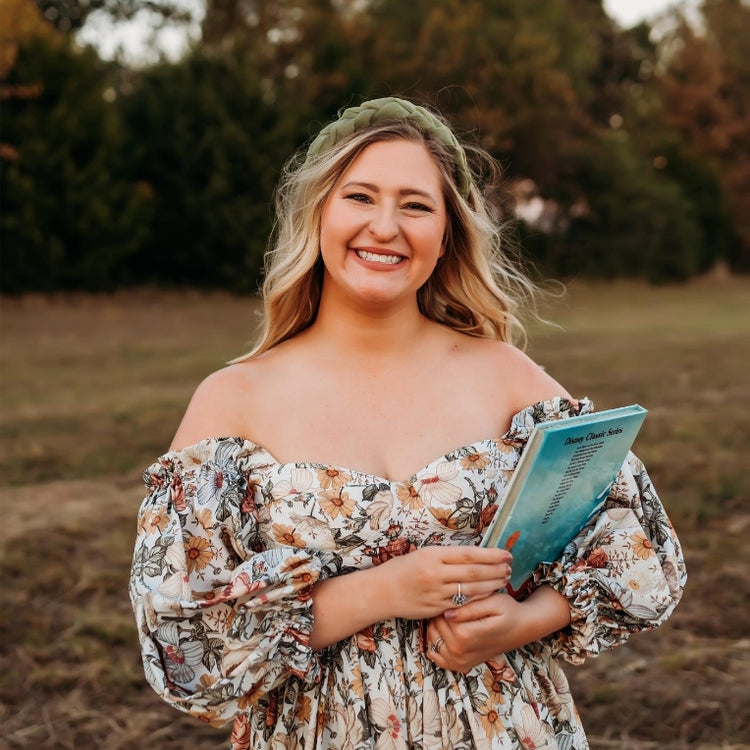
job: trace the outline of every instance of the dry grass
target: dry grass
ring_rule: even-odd
[[[243,349],[252,332],[254,304],[230,296],[144,291],[104,297],[32,297],[0,301],[2,333],[2,413],[0,417],[2,528],[2,660],[0,664],[1,748],[70,749],[209,750],[227,747],[226,732],[216,732],[160,703],[143,681],[126,590],[136,511],[141,496],[139,473],[169,442],[189,395],[203,376]],[[651,410],[637,445],[678,527],[688,557],[690,582],[683,602],[668,625],[569,673],[594,750],[750,749],[750,709],[746,706],[750,671],[750,590],[745,540],[750,528],[747,473],[750,348],[750,282],[733,280],[720,285],[703,284],[655,289],[637,284],[572,285],[567,296],[546,312],[562,329],[534,328],[531,353],[574,393],[590,395],[600,408],[638,400]]]

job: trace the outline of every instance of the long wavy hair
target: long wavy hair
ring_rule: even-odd
[[[376,142],[401,139],[421,143],[434,158],[439,168],[447,212],[445,250],[432,275],[418,291],[418,307],[425,317],[467,335],[512,342],[519,333],[525,342],[524,328],[516,313],[521,302],[532,303],[536,287],[522,271],[512,243],[506,239],[504,229],[487,197],[489,189],[499,176],[499,167],[485,150],[465,146],[472,165],[472,180],[466,200],[458,193],[455,177],[455,165],[445,146],[407,120],[373,125],[352,134],[315,159],[307,158],[304,151],[294,156],[285,167],[275,193],[276,222],[265,259],[265,276],[262,288],[264,309],[261,332],[254,349],[232,361],[239,362],[259,355],[302,331],[315,321],[321,296],[323,272],[319,241],[323,208],[334,187],[352,163],[365,148]]]

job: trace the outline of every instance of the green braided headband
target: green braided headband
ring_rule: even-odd
[[[471,182],[471,173],[468,166],[465,151],[450,128],[426,109],[409,101],[394,97],[387,97],[368,101],[359,106],[347,108],[337,120],[331,122],[320,131],[309,147],[307,153],[307,157],[316,157],[330,149],[341,140],[373,124],[388,122],[408,121],[416,124],[427,134],[444,145],[455,160],[455,170],[458,191],[464,199],[468,198]]]

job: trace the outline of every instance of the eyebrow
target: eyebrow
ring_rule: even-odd
[[[399,196],[414,195],[422,196],[431,200],[437,202],[436,198],[429,192],[415,188],[408,187],[410,188],[402,188],[399,192]],[[343,185],[341,189],[349,189],[357,187],[366,189],[376,193],[380,192],[378,187],[371,183],[355,181],[350,181]]]

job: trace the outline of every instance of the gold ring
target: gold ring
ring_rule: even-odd
[[[444,641],[443,637],[438,637],[436,641],[432,643],[430,647],[433,652],[437,654],[438,653],[440,648]]]

